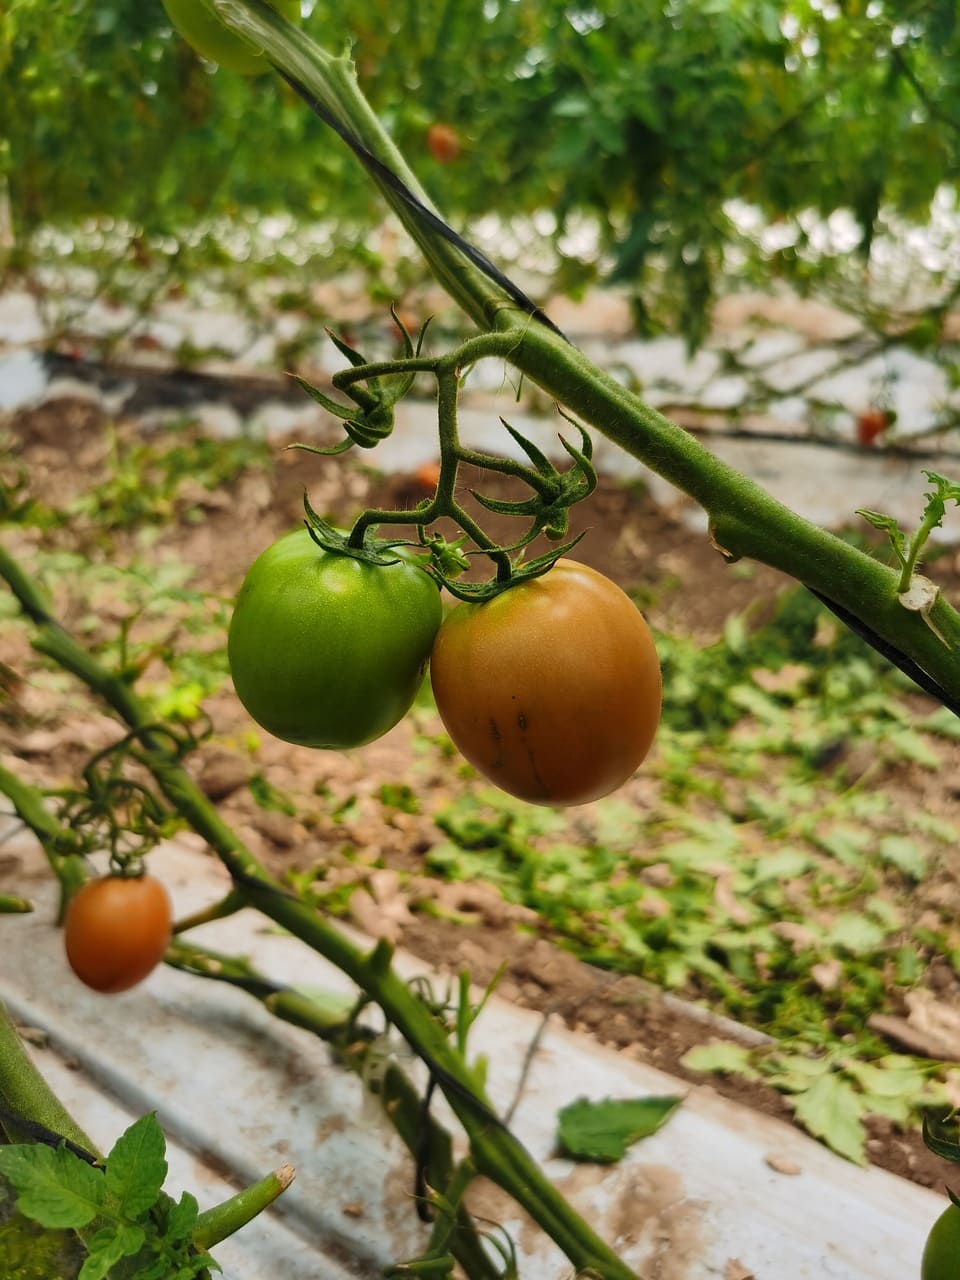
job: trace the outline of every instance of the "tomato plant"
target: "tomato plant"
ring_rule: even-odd
[[[254,47],[228,30],[205,5],[201,0],[163,0],[164,7],[172,24],[179,33],[199,54],[222,67],[244,75],[254,75],[269,69],[268,60]],[[267,0],[271,5],[289,21],[296,21],[300,14],[300,0]]]
[[[426,136],[426,143],[429,153],[436,162],[442,164],[449,164],[457,160],[462,153],[462,144],[458,133],[451,125],[440,123],[435,123],[428,128]]]
[[[408,710],[423,679],[433,640],[442,618],[437,585],[407,554],[391,565],[372,564],[343,553],[324,551],[304,529],[288,534],[267,548],[250,568],[239,593],[228,636],[228,655],[236,692],[250,715],[274,736],[302,746],[345,749],[368,743],[386,733]]]
[[[533,802],[558,805],[582,804],[612,792],[627,779],[647,755],[659,721],[661,702],[660,667],[651,634],[639,611],[619,587],[588,566],[561,558],[544,576],[521,582],[482,604],[463,604],[454,609],[439,631],[431,658],[431,678],[438,709],[451,738],[468,761],[504,791]]]
[[[921,1261],[921,1280],[960,1280],[960,1208],[951,1203],[933,1225],[927,1239]]]
[[[86,882],[70,901],[64,921],[64,939],[67,958],[73,971],[87,986],[102,993],[116,993],[129,989],[144,979],[161,960],[171,937],[172,913],[170,898],[164,885],[154,877],[145,874],[137,877],[112,875]]]

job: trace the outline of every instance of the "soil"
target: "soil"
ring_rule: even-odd
[[[704,1078],[683,1069],[680,1060],[690,1048],[715,1036],[757,1036],[717,1022],[631,977],[597,970],[537,935],[531,912],[507,904],[495,890],[480,885],[443,883],[424,873],[422,855],[443,837],[428,815],[467,785],[450,761],[416,754],[412,735],[431,731],[430,713],[419,710],[379,742],[345,755],[294,748],[264,736],[250,754],[250,722],[228,685],[205,702],[214,733],[188,759],[201,785],[257,856],[277,872],[326,866],[325,885],[365,878],[351,900],[353,921],[450,972],[468,966],[476,983],[485,984],[505,962],[499,993],[521,1005],[550,1013],[618,1050],[704,1088]],[[315,508],[345,523],[362,507],[411,507],[425,495],[415,475],[382,476],[354,462],[286,451],[278,440],[272,475],[257,467],[242,472],[226,492],[185,483],[170,516],[150,529],[150,556],[195,566],[190,586],[230,598],[251,561],[270,541],[300,522],[305,487]],[[730,574],[707,540],[655,506],[641,486],[625,487],[602,477],[592,498],[572,513],[571,535],[590,529],[573,553],[635,593],[654,627],[685,632],[706,643],[720,636],[727,617],[752,605],[762,612],[789,580],[762,565],[743,575]],[[116,739],[116,724],[64,680],[36,681],[23,627],[0,627],[0,761],[29,781],[56,786],[75,779],[90,751]],[[36,496],[51,495],[61,509],[109,474],[117,451],[141,437],[137,421],[109,422],[96,402],[61,399],[12,415],[0,429]],[[38,530],[14,525],[7,536],[10,551],[28,556],[32,547],[80,550],[93,560],[123,562],[144,550],[143,534],[119,529],[107,540],[94,519],[76,518],[70,526]],[[870,1122],[869,1157],[874,1163],[926,1186],[942,1187],[947,1167],[913,1135],[877,1118]],[[791,1123],[791,1109],[779,1093],[743,1079],[711,1077],[709,1085],[728,1098]],[[254,770],[297,803],[294,815],[257,806],[246,784]],[[420,812],[387,811],[373,800],[383,782],[409,784],[420,801]],[[61,587],[54,604],[66,627],[88,626],[89,601]],[[956,807],[954,786],[947,772],[927,784],[931,812]],[[512,492],[506,479],[485,477],[484,490],[501,498]],[[100,603],[105,638],[124,613]],[[3,864],[0,888],[15,888],[16,866]],[[644,801],[646,783],[640,775],[623,792]],[[346,843],[357,853],[349,860],[341,852]],[[464,475],[465,492],[478,479]]]

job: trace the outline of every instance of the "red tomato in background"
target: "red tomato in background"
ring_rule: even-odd
[[[452,126],[441,123],[435,123],[428,128],[426,136],[426,143],[429,153],[436,162],[442,164],[449,164],[457,160],[462,153],[462,144],[458,133]]]
[[[872,446],[877,437],[881,435],[889,426],[889,417],[885,411],[878,409],[870,409],[857,414],[856,424],[857,440],[860,445],[866,447]]]

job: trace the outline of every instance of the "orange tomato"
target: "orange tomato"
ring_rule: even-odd
[[[867,447],[871,446],[877,437],[885,431],[889,424],[888,415],[883,411],[876,408],[858,413],[856,421],[857,438],[860,445]]]
[[[102,993],[115,993],[129,989],[144,979],[161,960],[170,940],[172,927],[172,905],[165,886],[151,875],[136,877],[108,876],[86,882],[69,902],[64,923],[64,939],[67,958],[74,972],[87,986]]]
[[[448,164],[457,160],[462,153],[462,144],[458,133],[451,125],[440,123],[435,123],[428,128],[426,136],[426,143],[429,153],[437,163]]]
[[[627,595],[606,577],[584,565],[561,558],[545,575],[514,586],[485,603],[458,605],[440,627],[431,656],[431,678],[438,710],[452,741],[475,769],[503,790],[530,802],[562,806],[582,804],[608,794],[624,783],[648,754],[659,722],[661,706],[661,672],[653,640],[645,620]]]

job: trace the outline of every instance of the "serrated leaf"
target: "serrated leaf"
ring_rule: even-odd
[[[869,841],[869,833],[861,829],[839,826],[830,831],[817,834],[816,839],[821,848],[846,867],[858,867],[862,864],[865,847]]]
[[[924,1073],[916,1067],[896,1065],[888,1068],[883,1065],[885,1058],[874,1062],[866,1062],[852,1059],[844,1064],[845,1072],[857,1080],[864,1092],[875,1097],[896,1098],[900,1097],[914,1101],[923,1090],[926,1083]]]
[[[139,1252],[145,1242],[145,1232],[140,1226],[125,1224],[104,1228],[96,1233],[87,1243],[88,1256],[76,1280],[104,1280],[123,1257],[130,1257]]]
[[[822,1076],[807,1090],[788,1099],[798,1121],[814,1136],[820,1138],[837,1153],[859,1165],[865,1165],[865,1132],[862,1120],[864,1111],[861,1097],[851,1084],[833,1071]]]
[[[714,1041],[709,1044],[695,1047],[687,1052],[680,1060],[682,1066],[691,1070],[724,1074],[739,1075],[747,1079],[758,1080],[762,1075],[751,1065],[751,1050],[744,1046],[728,1041]]]
[[[878,854],[882,862],[894,866],[905,875],[918,882],[924,878],[927,872],[927,864],[924,855],[915,843],[907,837],[891,835],[883,838],[878,845]]]
[[[190,1193],[185,1191],[178,1202],[170,1202],[167,1209],[165,1235],[170,1239],[176,1241],[187,1238],[192,1232],[199,1214],[198,1200]]]
[[[168,1172],[165,1156],[165,1140],[154,1112],[135,1121],[120,1137],[109,1154],[106,1164],[106,1187],[116,1199],[119,1213],[130,1222],[141,1218],[156,1202]]]
[[[901,565],[905,564],[906,560],[905,547],[905,536],[898,523],[894,517],[866,509],[857,509],[856,514],[860,515],[876,528],[881,531],[886,532],[896,555]]]
[[[883,944],[888,932],[873,921],[862,915],[851,913],[844,913],[837,917],[827,935],[827,942],[854,955],[865,955],[875,951]]]
[[[632,1143],[655,1132],[662,1126],[683,1099],[673,1096],[664,1096],[629,1100],[608,1099],[593,1101],[583,1098],[563,1108],[558,1114],[558,1144],[561,1152],[575,1159],[611,1164],[621,1158]]]
[[[7,1178],[18,1194],[17,1204],[21,1213],[48,1228],[78,1228],[86,1225],[101,1211],[106,1193],[106,1185],[102,1174],[62,1147],[56,1148],[40,1145],[18,1144],[0,1148],[0,1172]]]

